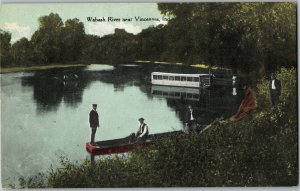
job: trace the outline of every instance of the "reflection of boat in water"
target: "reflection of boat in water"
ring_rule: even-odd
[[[112,154],[123,153],[131,151],[135,149],[136,148],[146,146],[151,144],[160,139],[176,135],[182,133],[182,131],[172,131],[174,132],[169,132],[149,135],[145,142],[135,142],[135,141],[131,135],[127,137],[119,139],[109,140],[102,141],[96,142],[95,146],[91,145],[90,143],[86,143],[86,147],[87,151],[94,155],[101,155]]]
[[[161,85],[172,86],[189,87],[193,87],[197,88],[201,87],[205,88],[206,87],[210,87],[213,76],[212,74],[184,74],[172,73],[152,72],[151,75],[151,83],[154,85]]]
[[[151,90],[151,94],[156,96],[161,97],[177,99],[183,99],[187,100],[198,101],[200,98],[200,90],[197,88],[178,87],[172,86],[166,86],[152,85]]]

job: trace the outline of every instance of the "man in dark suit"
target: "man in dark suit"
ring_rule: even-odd
[[[278,105],[279,101],[279,97],[281,94],[281,84],[280,80],[276,79],[276,77],[274,73],[271,74],[271,79],[269,83],[269,88],[270,92],[271,102],[272,108],[276,107]]]
[[[193,106],[189,105],[187,110],[186,113],[185,120],[186,126],[186,130],[188,131],[195,130],[197,124],[195,116],[195,112],[192,107]]]
[[[99,118],[98,114],[96,110],[97,108],[97,104],[93,104],[92,106],[93,108],[89,114],[89,120],[91,131],[91,140],[90,144],[94,145],[95,144],[94,141],[97,128],[98,127],[99,129]]]

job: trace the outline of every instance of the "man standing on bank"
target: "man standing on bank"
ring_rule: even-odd
[[[96,110],[97,108],[97,104],[92,104],[92,106],[93,108],[89,114],[89,120],[91,131],[91,140],[90,144],[93,145],[95,145],[95,136],[97,128],[98,127],[99,129],[99,118],[98,114]]]
[[[186,130],[191,131],[191,130],[195,130],[196,126],[196,122],[195,113],[191,105],[189,105],[187,110],[186,113],[185,119],[186,125]]]
[[[140,125],[138,130],[136,134],[136,136],[137,142],[141,140],[142,141],[144,142],[147,139],[149,132],[147,124],[144,123],[144,118],[140,117],[142,118],[139,118],[138,120],[140,123]]]
[[[271,74],[271,79],[269,83],[269,85],[271,101],[272,108],[274,108],[278,105],[279,101],[279,97],[281,94],[281,84],[280,80],[276,79],[276,77],[274,73]]]

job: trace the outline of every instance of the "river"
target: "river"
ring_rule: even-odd
[[[88,121],[88,115],[94,102],[98,105],[98,111],[100,119],[100,128],[97,132],[96,141],[120,138],[127,136],[138,129],[138,118],[143,117],[148,125],[151,134],[180,130],[184,131],[183,124],[186,108],[190,104],[199,112],[198,118],[201,125],[206,125],[219,117],[227,118],[234,114],[238,107],[243,95],[243,88],[237,88],[235,94],[231,83],[206,89],[175,88],[173,87],[153,86],[148,82],[152,71],[184,73],[191,73],[208,72],[194,67],[157,64],[143,64],[139,65],[131,64],[121,64],[116,66],[106,65],[90,65],[86,67],[77,67],[65,69],[55,69],[40,71],[21,72],[1,74],[1,158],[2,184],[4,188],[11,184],[18,185],[18,179],[23,176],[28,177],[41,172],[48,172],[51,165],[55,170],[59,165],[59,158],[63,156],[71,160],[80,162],[91,157],[85,149],[85,144],[90,138],[90,131]],[[228,72],[215,70],[219,75],[230,81],[232,75]],[[186,98],[176,98],[176,92],[186,93]]]

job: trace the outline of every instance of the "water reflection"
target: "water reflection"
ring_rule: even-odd
[[[195,101],[199,101],[200,97],[200,93],[201,89],[197,88],[178,87],[168,86],[166,86],[152,85],[151,91],[152,95],[159,97],[161,97],[173,99],[188,100]]]
[[[181,73],[196,73],[195,68],[179,66],[146,65],[142,67],[134,65],[124,65],[114,66],[99,65],[101,66],[92,65],[87,68],[59,69],[36,72],[31,76],[24,76],[22,79],[22,86],[33,86],[33,97],[36,102],[38,112],[56,111],[61,103],[71,107],[76,108],[82,101],[83,92],[92,82],[99,81],[106,84],[112,84],[115,92],[122,92],[127,87],[135,86],[151,100],[154,97],[159,98],[163,98],[167,100],[167,105],[175,110],[180,119],[183,121],[182,109],[188,104],[192,104],[197,109],[201,110],[202,115],[201,118],[208,123],[211,119],[217,117],[219,114],[227,116],[235,110],[240,99],[238,94],[241,90],[238,88],[237,83],[226,85],[222,84],[209,89],[177,87],[155,86],[150,86],[150,72],[157,71],[165,72],[165,71]],[[224,78],[219,79],[224,80]]]
[[[184,124],[186,120],[186,109],[189,104],[194,108],[195,113],[195,117],[200,125],[200,126],[204,126],[209,124],[215,119],[220,117],[227,118],[231,116],[236,110],[241,99],[241,96],[234,95],[232,95],[231,86],[215,86],[212,88],[202,89],[204,88],[193,88],[179,87],[165,86],[151,85],[151,94],[155,97],[159,98],[163,98],[167,100],[167,105],[175,110],[177,115]],[[240,95],[242,95],[243,90],[235,88],[236,93],[238,91]]]
[[[182,67],[178,68],[172,66],[168,67],[156,66],[158,65],[153,66],[137,67],[137,65],[121,65],[116,67],[107,65],[92,65],[85,68],[61,69],[53,69],[45,71],[37,71],[32,75],[22,77],[22,86],[33,86],[33,97],[36,102],[38,112],[56,111],[61,103],[64,102],[67,106],[76,107],[82,102],[82,95],[84,90],[91,82],[99,80],[104,83],[113,84],[114,88],[114,91],[124,91],[124,88],[130,86],[139,86],[142,92],[144,92],[150,99],[149,90],[146,85],[149,81],[150,73],[155,70],[167,70],[167,68],[174,71],[181,71]]]
[[[38,71],[32,76],[22,78],[22,86],[33,86],[33,97],[36,102],[38,112],[52,111],[56,111],[59,105],[63,102],[68,106],[73,107],[77,107],[78,103],[82,102],[82,95],[85,88],[91,80],[85,77],[82,70],[63,70],[55,69],[57,70],[42,71]]]

